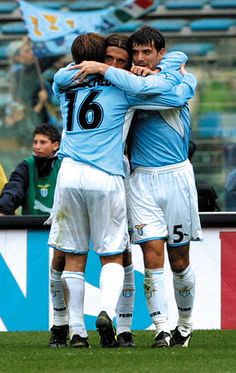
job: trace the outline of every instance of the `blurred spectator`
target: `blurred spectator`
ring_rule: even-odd
[[[42,75],[44,80],[45,83],[46,81],[47,86],[52,87],[54,76],[57,71],[61,68],[67,66],[71,61],[71,55],[64,55],[62,56],[57,56],[55,61],[52,62],[51,66],[46,69],[43,73]],[[50,122],[60,130],[62,130],[62,119],[58,98],[51,91],[50,99],[50,103],[47,107],[50,115]]]
[[[233,169],[229,174],[226,181],[225,190],[225,203],[226,211],[236,211],[236,169]]]
[[[13,215],[18,207],[22,205],[22,215],[45,215],[50,214],[53,202],[54,192],[57,176],[61,162],[57,157],[56,153],[59,147],[60,139],[60,135],[57,129],[53,126],[49,124],[43,124],[36,127],[33,133],[33,155],[19,163],[15,170],[10,176],[9,181],[2,190],[0,197],[0,215]]]
[[[21,41],[15,41],[10,44],[9,49],[9,56],[11,61],[10,80],[10,93],[12,101],[8,106],[6,112],[6,125],[16,127],[16,135],[23,143],[28,145],[31,141],[28,135],[35,127],[41,123],[47,123],[49,120],[49,115],[47,111],[48,94],[43,81],[38,61],[35,57],[33,53],[31,44],[26,38]]]
[[[7,178],[5,174],[4,170],[1,164],[0,162],[0,193],[1,191],[6,183],[7,183]]]
[[[220,211],[220,209],[218,205],[217,200],[218,197],[215,190],[212,185],[211,185],[205,180],[198,179],[195,177],[196,184],[198,195],[198,206],[199,212],[209,212]],[[189,150],[188,155],[190,162],[196,150],[196,145],[193,141],[189,141]]]

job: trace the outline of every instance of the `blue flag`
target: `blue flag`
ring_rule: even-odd
[[[54,55],[60,55],[67,54],[70,50],[71,43],[77,35],[89,32],[107,33],[119,26],[129,21],[140,17],[156,8],[158,0],[127,0],[123,2],[118,6],[112,6],[101,10],[77,12],[68,12],[57,10],[53,10],[34,5],[22,0],[18,0],[22,14],[30,39],[33,41],[35,54],[40,57]]]
[[[32,5],[24,1],[18,0],[24,21],[30,38],[33,41],[45,41],[60,38],[70,33],[74,33],[99,32],[102,21],[102,17],[106,15],[109,9],[84,12],[72,12],[56,11],[45,8]]]

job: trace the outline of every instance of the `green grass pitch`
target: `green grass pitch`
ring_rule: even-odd
[[[99,337],[95,331],[89,332],[89,336],[91,347],[90,349],[73,349],[69,348],[59,349],[50,349],[47,345],[50,333],[42,332],[0,332],[0,372],[12,373],[33,372],[58,373],[63,372],[70,373],[80,372],[111,373],[115,372],[134,373],[138,372],[147,373],[179,373],[236,373],[236,330],[229,330],[225,331],[215,330],[205,330],[203,331],[195,330],[189,348],[181,348],[153,349],[150,347],[154,335],[152,331],[135,331],[135,340],[137,347],[133,349],[101,349],[99,345]]]

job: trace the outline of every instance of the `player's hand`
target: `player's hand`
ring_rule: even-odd
[[[180,73],[183,75],[187,74],[187,71],[185,67],[185,64],[181,64],[180,67]]]
[[[82,63],[72,66],[71,66],[67,69],[70,70],[78,69],[80,70],[74,74],[73,80],[79,80],[80,83],[83,82],[83,81],[87,75],[92,74],[98,74],[98,73],[103,75],[105,72],[109,67],[109,66],[103,63],[98,62],[94,61],[83,61]]]
[[[150,75],[154,75],[155,73],[155,72],[148,68],[140,66],[132,66],[130,71],[136,75],[146,77],[144,76]]]

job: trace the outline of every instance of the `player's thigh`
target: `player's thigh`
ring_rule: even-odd
[[[91,232],[91,238],[93,242],[95,251],[100,255],[115,255],[124,252],[128,244],[128,232],[126,208],[126,202],[124,186],[122,177],[117,176],[113,176],[97,170],[96,172],[97,176],[97,189],[95,194],[93,190],[88,190],[86,193],[86,200],[89,216]]]
[[[141,244],[151,240],[165,240],[167,236],[167,226],[163,209],[160,203],[161,199],[159,195],[159,190],[152,174],[138,173],[134,173],[130,178],[130,207],[132,226],[133,231],[132,234],[132,242]]]
[[[89,225],[89,221],[86,203],[84,197],[84,182],[83,177],[84,173],[83,166],[77,162],[70,162],[62,162],[62,171],[59,176],[57,184],[55,200],[51,217],[52,223],[49,239],[49,244],[53,247],[63,250],[66,252],[71,252],[85,254],[88,250],[90,232]]]
[[[166,178],[166,202],[165,213],[168,229],[168,246],[184,246],[189,243],[190,240],[195,240],[200,239],[202,235],[198,211],[197,198],[197,194],[194,179],[190,169],[186,169],[180,170],[169,175],[169,182]]]

